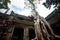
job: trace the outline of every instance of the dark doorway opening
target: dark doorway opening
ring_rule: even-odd
[[[36,38],[35,37],[35,31],[32,29],[30,29],[29,32],[29,40]]]
[[[24,32],[23,28],[15,28],[13,33],[12,40],[23,40],[23,32]]]

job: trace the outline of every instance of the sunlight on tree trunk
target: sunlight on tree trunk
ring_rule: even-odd
[[[55,35],[52,29],[49,24],[44,18],[40,16],[38,12],[36,10],[36,5],[34,4],[38,4],[38,2],[34,3],[34,2],[38,0],[27,0],[29,3],[28,5],[30,5],[33,13],[32,14],[33,18],[34,16],[34,23],[35,33],[36,37],[33,39],[31,40],[50,40],[50,38],[53,40],[54,40],[55,37],[60,38],[60,36]],[[50,31],[50,34],[47,29],[47,27]],[[40,0],[37,1],[41,2],[40,1]],[[45,27],[45,25],[46,25],[46,26]]]

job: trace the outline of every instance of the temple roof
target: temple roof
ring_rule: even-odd
[[[60,10],[56,9],[53,11],[53,12],[48,15],[45,19],[51,24],[52,24],[58,21],[60,17]]]
[[[13,22],[17,25],[24,27],[30,27],[34,25],[34,23],[32,19],[30,18],[32,17],[29,17],[21,15],[15,14],[11,14],[9,15],[4,13],[0,13],[0,17],[2,16],[3,18],[11,18],[8,16],[10,16],[14,17]],[[2,18],[0,18],[0,19],[1,19]],[[6,19],[4,19],[4,20],[5,20]]]

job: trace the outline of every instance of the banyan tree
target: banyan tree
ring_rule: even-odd
[[[31,7],[33,13],[32,14],[32,15],[34,19],[34,26],[36,37],[33,39],[31,40],[54,40],[54,38],[60,38],[60,36],[54,34],[54,33],[50,25],[46,20],[47,19],[45,19],[39,15],[39,14],[36,10],[36,4],[41,3],[39,1],[41,0],[28,0],[29,3]],[[37,1],[37,3],[34,3],[34,1]],[[47,1],[48,1],[49,0],[47,0]],[[48,3],[48,5],[49,5],[49,4]],[[47,30],[47,28],[48,28],[48,29]]]

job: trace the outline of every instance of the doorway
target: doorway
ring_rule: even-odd
[[[35,37],[35,31],[32,29],[30,29],[29,32],[29,40],[36,38]]]
[[[23,40],[23,35],[24,29],[22,28],[15,28],[13,33],[12,40]]]

